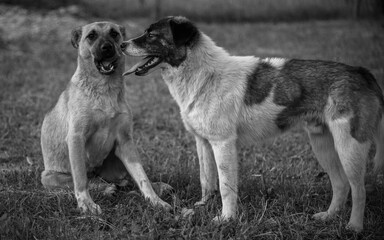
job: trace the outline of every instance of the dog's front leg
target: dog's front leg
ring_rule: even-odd
[[[70,131],[67,137],[67,141],[69,153],[69,157],[74,185],[74,190],[78,205],[78,206],[83,213],[89,211],[94,214],[101,214],[101,209],[99,205],[95,204],[90,195],[88,189],[88,181],[86,167],[85,139],[84,134],[73,132],[75,131]]]
[[[216,217],[213,221],[223,221],[228,220],[236,217],[237,207],[238,185],[238,164],[237,157],[236,138],[226,139],[228,140],[218,141],[211,141],[211,143],[215,158],[218,172],[220,192],[222,200],[222,213],[220,217]]]
[[[155,192],[144,170],[137,151],[136,147],[131,139],[127,140],[120,140],[117,145],[115,154],[121,160],[132,177],[135,181],[145,198],[150,200],[151,204],[155,205],[160,206],[168,210],[172,209],[170,205],[162,200],[158,196]]]
[[[195,206],[205,205],[208,200],[213,197],[215,193],[218,189],[217,182],[218,175],[217,177],[217,170],[215,162],[214,155],[212,148],[210,144],[207,140],[200,137],[196,136],[196,146],[199,160],[200,174],[200,180],[202,192],[202,196],[201,200],[195,203]]]

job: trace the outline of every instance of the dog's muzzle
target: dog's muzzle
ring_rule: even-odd
[[[163,60],[161,56],[152,54],[139,54],[135,51],[131,41],[126,41],[128,42],[123,42],[120,46],[124,54],[133,56],[144,57],[143,59],[133,66],[127,71],[123,73],[123,76],[128,75],[134,73],[139,76],[143,76],[149,73],[149,71],[161,63]]]
[[[94,63],[95,62],[96,67],[101,74],[108,75],[112,74],[116,69],[118,65],[118,62],[119,56],[117,56],[117,53],[113,44],[109,42],[106,42],[102,44],[101,45],[98,52],[98,57],[95,57]]]

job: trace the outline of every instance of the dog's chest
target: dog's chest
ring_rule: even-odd
[[[95,129],[94,133],[89,139],[86,144],[86,150],[88,158],[87,164],[90,169],[101,165],[103,161],[113,149],[119,132],[124,126],[129,124],[130,120],[128,115],[123,113],[124,114],[116,114],[112,117],[109,117],[109,114],[99,114],[105,116],[102,121],[99,115],[99,121],[93,126]]]
[[[188,131],[195,135],[211,140],[217,140],[232,136],[236,133],[236,128],[237,110],[232,107],[232,112],[228,112],[229,108],[222,107],[220,103],[217,102],[216,104],[208,104],[203,106],[197,107],[190,111],[181,111],[181,114],[184,125]]]
[[[281,131],[276,124],[276,119],[281,111],[285,109],[285,107],[274,104],[272,100],[274,96],[269,96],[263,103],[250,106],[243,106],[239,108],[232,106],[228,103],[218,103],[215,105],[206,105],[203,107],[195,108],[194,110],[181,112],[183,122],[187,130],[195,135],[211,140],[218,140],[237,135],[238,141],[241,145],[250,145],[253,143],[266,140],[274,137],[281,133]]]

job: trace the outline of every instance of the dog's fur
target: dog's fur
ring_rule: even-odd
[[[72,45],[78,49],[77,69],[67,87],[61,94],[57,103],[53,109],[47,113],[42,125],[41,142],[45,169],[42,173],[42,184],[48,188],[54,188],[73,187],[79,208],[84,212],[101,213],[101,209],[92,199],[89,194],[87,173],[94,172],[109,182],[120,182],[129,172],[138,185],[144,196],[154,204],[170,209],[170,205],[160,199],[154,191],[140,161],[136,148],[132,139],[132,115],[125,98],[125,92],[122,74],[124,70],[125,59],[122,54],[120,46],[125,35],[124,28],[118,25],[107,22],[97,22],[75,29],[72,33]]]
[[[331,181],[333,192],[333,198],[327,211],[314,214],[315,219],[325,220],[334,216],[343,207],[351,187],[353,207],[350,219],[347,227],[358,232],[363,229],[363,219],[366,197],[364,183],[367,156],[372,142],[376,143],[376,167],[383,169],[384,151],[384,103],[382,91],[371,73],[365,69],[334,62],[272,58],[263,59],[251,56],[231,56],[223,49],[219,47],[206,35],[197,29],[193,23],[182,17],[168,17],[151,25],[142,36],[124,42],[121,47],[126,55],[150,57],[155,64],[150,63],[130,69],[126,74],[146,75],[153,66],[161,65],[163,78],[168,86],[171,94],[179,105],[183,122],[187,130],[195,136],[200,166],[200,178],[202,190],[202,200],[196,204],[204,204],[217,189],[218,177],[223,207],[221,216],[214,220],[225,220],[236,216],[237,207],[238,177],[237,144],[249,144],[277,136],[298,124],[305,124],[313,150],[320,164],[327,172]]]

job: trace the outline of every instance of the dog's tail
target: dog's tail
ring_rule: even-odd
[[[382,113],[380,122],[379,123],[378,128],[375,134],[376,153],[374,159],[374,170],[376,174],[380,174],[378,173],[384,174],[384,96],[384,81],[382,81],[375,79],[373,75],[369,72],[369,77],[374,79],[377,84],[379,85],[379,89],[377,90],[381,90],[379,95],[381,99],[382,104],[381,105],[381,109]]]
[[[376,79],[370,71],[362,67],[359,67],[358,70],[359,73],[364,79],[367,83],[369,87],[376,95],[379,98],[380,104],[381,117],[376,130],[374,134],[374,139],[376,147],[376,154],[374,160],[374,165],[375,175],[380,173],[384,174],[384,81],[380,81]]]
[[[374,169],[376,174],[378,174],[381,172],[383,175],[384,173],[384,114],[382,114],[382,118],[381,119],[376,133],[375,134],[376,153],[374,159]]]

